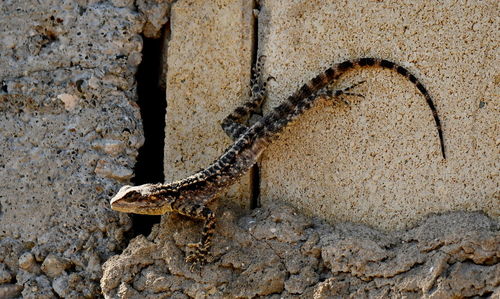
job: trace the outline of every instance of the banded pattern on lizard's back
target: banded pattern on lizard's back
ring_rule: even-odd
[[[445,159],[445,151],[441,126],[437,111],[429,94],[421,82],[405,68],[387,60],[371,58],[361,58],[336,64],[314,78],[305,84],[287,99],[250,127],[244,124],[250,114],[258,109],[265,98],[265,85],[260,74],[252,81],[257,88],[252,94],[252,99],[242,107],[238,108],[222,122],[225,132],[236,141],[214,162],[206,168],[182,180],[166,184],[146,184],[139,186],[123,186],[111,201],[111,205],[114,210],[131,213],[157,215],[171,211],[188,216],[192,218],[205,220],[200,242],[189,245],[194,249],[185,259],[194,266],[205,263],[215,225],[215,214],[205,205],[228,186],[232,184],[251,168],[268,145],[292,121],[309,109],[319,98],[326,97],[334,98],[342,94],[347,90],[334,90],[327,88],[338,80],[341,75],[354,68],[375,66],[394,70],[411,81],[425,98],[434,118],[443,157]],[[258,60],[257,67],[262,61]]]
[[[230,184],[248,170],[257,160],[260,154],[267,146],[288,124],[314,105],[318,97],[318,92],[334,82],[342,75],[348,71],[358,67],[364,67],[375,66],[387,69],[391,69],[402,75],[412,82],[424,97],[432,113],[437,131],[442,155],[445,159],[445,152],[443,136],[440,120],[430,94],[419,80],[405,68],[387,60],[372,58],[362,58],[354,60],[347,61],[334,65],[305,84],[282,103],[274,108],[259,121],[249,128],[239,125],[233,134],[239,137],[234,144],[230,146],[220,158],[202,171],[179,182],[180,188],[198,188],[209,187],[217,189]],[[235,110],[228,118],[234,121],[248,116],[256,106],[251,101]]]

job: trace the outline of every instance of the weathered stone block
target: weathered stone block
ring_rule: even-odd
[[[251,64],[252,42],[252,1],[237,1],[233,0],[215,1],[195,0],[197,1],[178,1],[172,6],[171,17],[171,38],[168,43],[167,62],[167,104],[165,150],[165,178],[167,182],[183,178],[207,166],[216,159],[231,142],[220,127],[221,122],[231,110],[248,99]],[[244,199],[248,199],[248,177],[244,177],[241,183],[232,188],[231,197],[245,206]]]

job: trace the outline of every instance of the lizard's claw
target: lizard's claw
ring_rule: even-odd
[[[348,106],[350,105],[350,102],[343,97],[344,96],[351,96],[365,98],[363,94],[349,92],[349,90],[351,90],[360,85],[366,82],[365,80],[362,80],[350,86],[339,91],[336,91],[339,93],[340,99],[342,102]]]
[[[343,89],[330,89],[328,88],[320,91],[316,93],[317,98],[318,97],[322,97],[328,99],[334,99],[334,103],[338,102],[339,101],[343,103],[347,106],[350,106],[351,103],[344,97],[348,96],[352,96],[364,98],[364,95],[357,93],[350,92],[352,89],[366,82],[366,81],[363,80]]]

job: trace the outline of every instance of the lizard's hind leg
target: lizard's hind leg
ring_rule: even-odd
[[[221,125],[226,134],[233,139],[233,141],[237,140],[248,128],[249,124],[248,123],[252,115],[262,114],[261,107],[267,96],[267,83],[274,78],[272,77],[268,77],[264,79],[262,72],[263,60],[264,56],[260,56],[257,60],[256,64],[253,68],[253,74],[251,82],[250,100],[241,106],[237,107],[233,112],[224,119]]]
[[[318,92],[313,96],[316,97],[322,97],[326,98],[330,100],[334,100],[335,103],[337,98],[349,107],[350,103],[344,96],[352,96],[364,98],[364,95],[357,93],[350,92],[350,89],[351,90],[360,85],[367,82],[363,80],[356,83],[352,85],[342,89],[334,89],[326,88]]]

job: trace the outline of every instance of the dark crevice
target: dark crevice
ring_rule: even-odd
[[[138,69],[136,76],[138,100],[143,127],[145,139],[144,145],[140,148],[136,164],[134,170],[135,176],[132,182],[135,186],[147,183],[153,183],[164,182],[163,161],[164,151],[166,100],[166,94],[164,89],[160,85],[162,70],[162,55],[166,26],[164,26],[161,37],[157,39],[147,38],[142,36],[143,40],[142,61]],[[141,234],[148,235],[151,231],[153,225],[160,222],[160,216],[140,215],[132,214],[133,225],[131,234],[134,236]]]
[[[251,189],[250,198],[251,199],[250,204],[250,208],[253,209],[259,208],[261,206],[260,201],[260,168],[259,163],[255,163],[250,170],[250,185]]]
[[[261,179],[259,161],[250,169],[249,175],[250,173],[250,208],[253,209],[260,207],[260,185]],[[257,62],[258,56],[259,43],[258,36],[259,31],[258,24],[258,16],[254,16],[253,20],[252,53],[252,67]],[[260,10],[260,5],[258,0],[253,0],[253,8],[256,12]],[[255,77],[254,76],[254,69],[252,68],[251,78]]]

